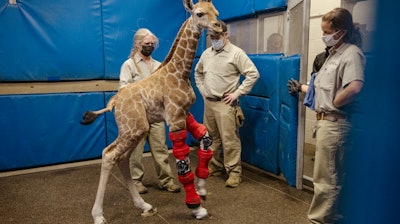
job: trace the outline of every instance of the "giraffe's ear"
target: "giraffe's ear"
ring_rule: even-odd
[[[193,0],[182,0],[183,2],[184,8],[185,6],[186,11],[191,12],[193,11]]]

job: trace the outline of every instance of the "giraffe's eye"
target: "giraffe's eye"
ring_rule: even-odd
[[[201,13],[197,13],[197,15],[199,18],[205,15],[203,14],[205,13],[199,12]]]

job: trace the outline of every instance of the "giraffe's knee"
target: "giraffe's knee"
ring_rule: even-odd
[[[176,161],[176,165],[178,173],[178,175],[185,175],[185,174],[190,172],[191,171],[189,166],[190,162],[190,161],[189,157],[187,157],[183,160],[178,160]]]

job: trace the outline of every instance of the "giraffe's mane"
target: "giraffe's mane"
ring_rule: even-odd
[[[190,18],[183,23],[173,44],[168,54],[165,58],[163,62],[158,68],[156,71],[158,70],[169,62],[174,54],[174,53],[176,49],[183,32],[184,32],[186,26]]]

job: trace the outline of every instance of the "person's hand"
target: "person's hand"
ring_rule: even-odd
[[[287,85],[289,93],[292,94],[292,95],[302,91],[301,88],[302,84],[296,80],[292,78],[288,81]]]
[[[236,102],[236,101],[238,97],[237,97],[232,93],[227,93],[229,94],[225,94],[222,100],[223,102],[227,104],[231,104],[235,102]]]

